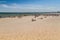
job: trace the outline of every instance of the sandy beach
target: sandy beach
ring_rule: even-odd
[[[24,16],[26,17],[18,18],[19,17],[13,18],[0,18],[0,40],[60,40],[60,16],[45,16],[47,17],[43,16],[40,16],[35,19],[35,21],[32,21],[33,18],[34,20],[34,16]]]

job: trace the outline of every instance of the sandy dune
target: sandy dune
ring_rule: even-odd
[[[32,22],[32,18],[34,18],[34,16],[24,16],[26,17],[19,18],[15,17],[17,18],[1,18],[0,21],[0,40],[60,40],[60,16],[56,17],[57,16],[48,16],[45,18],[44,16],[40,16],[35,19],[37,20]],[[42,18],[44,19],[41,19]]]

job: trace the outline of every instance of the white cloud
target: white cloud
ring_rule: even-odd
[[[13,5],[1,4],[0,3],[0,7],[9,8],[15,8],[17,7]]]
[[[2,7],[8,8],[8,5],[4,4],[1,4]]]
[[[7,11],[11,12],[9,11],[18,12],[36,12],[49,11],[58,11],[60,9],[54,6],[48,6],[44,5],[46,6],[42,5],[30,4],[24,4],[26,5],[22,4],[17,4],[15,3],[10,5],[5,4],[1,4],[0,6],[6,9],[4,10],[2,10],[3,11]],[[1,10],[0,8],[0,12]]]

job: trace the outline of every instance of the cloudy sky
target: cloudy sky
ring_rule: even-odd
[[[43,12],[56,11],[60,11],[60,0],[0,0],[0,12]]]

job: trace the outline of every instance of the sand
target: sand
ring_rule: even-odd
[[[32,21],[33,18],[34,20],[34,16],[24,16],[26,17],[18,18],[19,17],[13,18],[1,18],[0,21],[0,40],[60,40],[60,16],[45,16],[47,17],[43,16],[40,16],[35,19],[37,21]],[[44,19],[41,19],[42,18]]]

